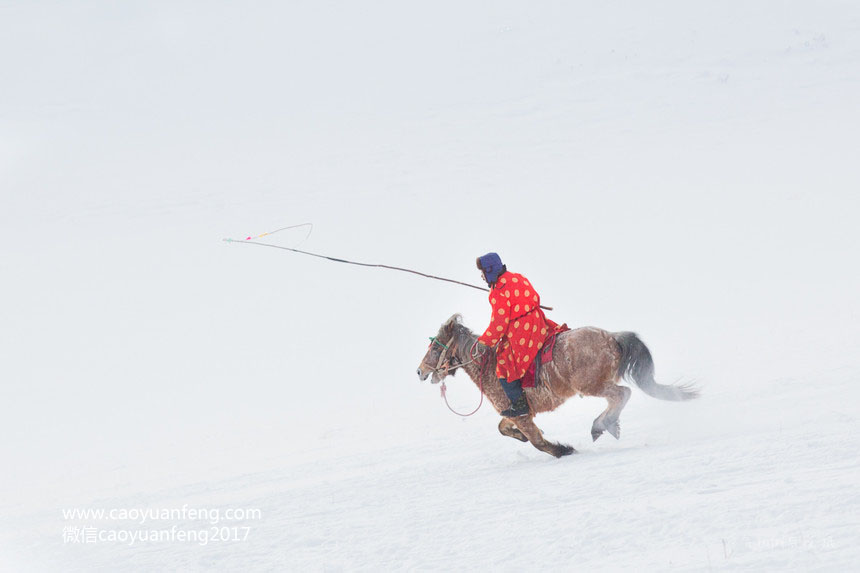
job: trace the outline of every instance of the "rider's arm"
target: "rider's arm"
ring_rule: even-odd
[[[501,292],[493,290],[490,296],[490,301],[492,308],[492,314],[490,324],[482,336],[479,337],[478,342],[487,346],[495,346],[499,341],[507,332],[509,326],[511,307],[510,298],[506,297]]]

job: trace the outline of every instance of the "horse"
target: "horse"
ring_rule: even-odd
[[[555,410],[568,399],[576,395],[602,397],[608,401],[608,406],[593,422],[591,433],[594,442],[605,432],[620,439],[620,414],[632,394],[629,387],[617,385],[622,378],[631,381],[648,395],[661,400],[684,401],[698,398],[699,390],[691,385],[662,385],[654,380],[654,364],[650,351],[634,332],[610,332],[594,327],[582,327],[558,333],[553,352],[554,358],[540,367],[537,386],[524,389],[529,408],[529,414],[513,418],[502,418],[498,427],[501,434],[524,442],[529,441],[535,448],[559,458],[576,452],[572,446],[547,441],[533,420],[536,414]],[[496,354],[494,349],[484,347],[482,352],[476,348],[476,357],[471,352],[479,337],[462,323],[461,315],[455,313],[441,326],[420,363],[417,372],[421,382],[432,376],[431,383],[436,384],[461,369],[465,371],[499,413],[509,406],[509,401],[495,373]]]

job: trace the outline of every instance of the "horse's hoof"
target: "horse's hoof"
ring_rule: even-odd
[[[617,439],[620,439],[620,423],[616,421],[615,423],[610,425],[606,429],[611,435]]]
[[[601,429],[592,428],[591,433],[594,442],[595,441],[605,432]]]
[[[576,453],[576,450],[572,447],[568,445],[562,444],[556,444],[552,452],[553,455],[558,458]]]

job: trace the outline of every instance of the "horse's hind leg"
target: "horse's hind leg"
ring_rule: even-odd
[[[619,386],[612,383],[600,395],[608,399],[608,406],[604,412],[594,420],[591,432],[594,441],[602,435],[604,431],[607,431],[617,439],[620,438],[620,426],[619,419],[621,411],[625,406],[631,394],[631,390],[624,386]]]
[[[510,418],[502,418],[498,427],[501,434],[518,440],[526,443],[529,439],[517,428]]]
[[[535,425],[531,416],[521,416],[519,417],[510,419],[513,423],[532,445],[538,449],[556,457],[560,457],[574,453],[576,449],[567,445],[551,442],[545,439],[540,429]]]

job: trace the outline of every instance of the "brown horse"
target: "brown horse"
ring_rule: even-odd
[[[662,400],[682,401],[698,398],[698,390],[690,386],[673,386],[658,384],[654,379],[654,366],[650,352],[637,335],[631,332],[611,333],[591,326],[562,332],[558,337],[553,351],[554,359],[541,367],[538,386],[524,389],[530,409],[529,415],[501,419],[499,430],[503,435],[532,443],[537,449],[559,457],[576,452],[571,446],[547,441],[533,420],[535,414],[554,410],[574,395],[605,397],[609,407],[594,420],[591,432],[594,441],[606,430],[618,440],[620,436],[619,416],[630,396],[631,389],[616,384],[623,377],[633,382],[647,394]],[[494,349],[486,349],[476,357],[470,356],[470,350],[479,337],[462,324],[460,314],[455,314],[442,325],[422,360],[417,371],[420,379],[425,380],[432,374],[431,382],[435,384],[462,368],[483,392],[496,410],[500,412],[509,406],[509,401],[495,375],[496,356]]]

